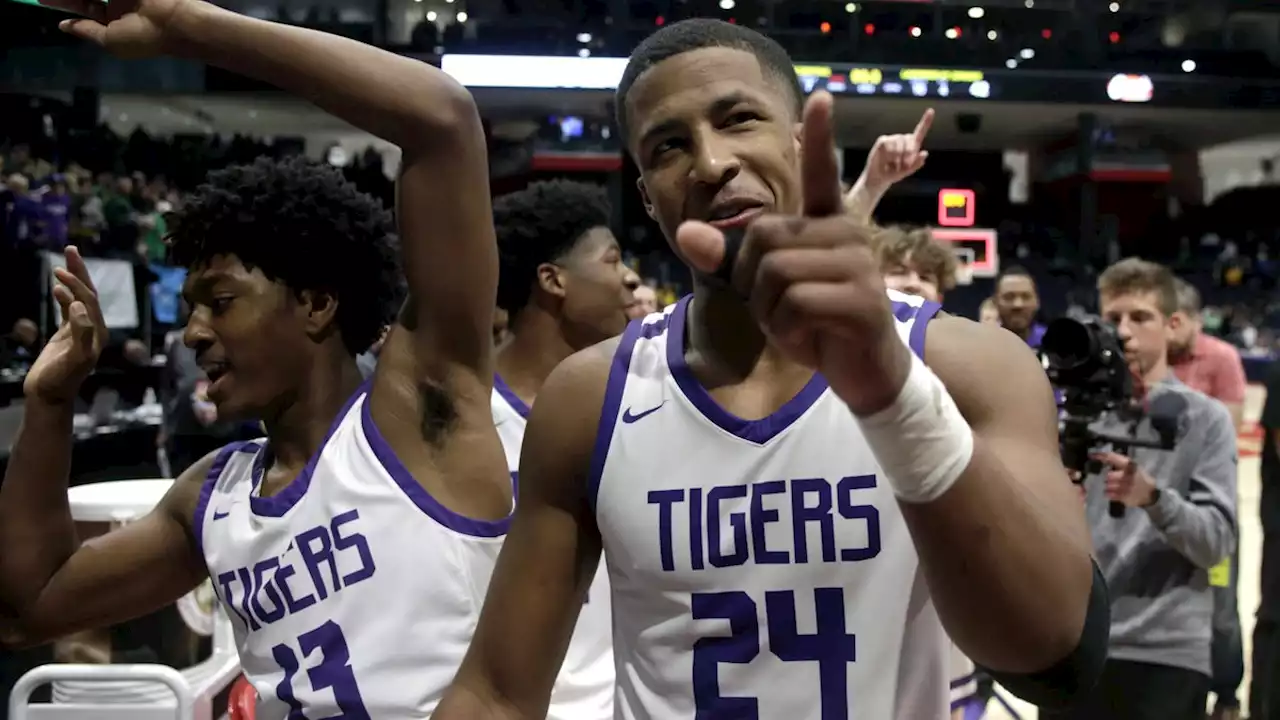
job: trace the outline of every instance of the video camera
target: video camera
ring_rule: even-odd
[[[1075,482],[1080,483],[1087,475],[1102,472],[1101,464],[1090,457],[1092,450],[1100,445],[1110,445],[1113,451],[1124,454],[1137,447],[1171,450],[1177,442],[1178,420],[1185,408],[1185,399],[1173,393],[1161,393],[1147,406],[1134,395],[1134,384],[1121,341],[1114,328],[1097,316],[1075,315],[1051,321],[1041,342],[1041,358],[1051,382],[1060,394],[1060,451],[1065,468],[1076,471]],[[1105,433],[1090,427],[1108,412],[1113,412],[1128,428],[1128,434]],[[1150,418],[1157,440],[1136,437],[1137,426],[1145,418]],[[1113,517],[1123,517],[1124,505],[1112,502],[1109,513]]]

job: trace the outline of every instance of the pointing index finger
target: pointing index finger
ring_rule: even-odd
[[[812,94],[804,106],[801,157],[801,180],[805,215],[812,217],[828,216],[840,212],[842,199],[839,170],[835,155],[833,119],[833,97],[825,91],[819,91]]]
[[[915,141],[917,149],[921,147],[931,128],[934,121],[935,115],[934,109],[930,108],[924,112],[913,133],[913,138]]]

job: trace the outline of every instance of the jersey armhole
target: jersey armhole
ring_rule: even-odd
[[[644,330],[643,319],[637,319],[628,324],[613,355],[607,379],[606,388],[592,453],[588,479],[587,496],[589,504],[594,512],[604,468],[615,429],[635,347]]]
[[[921,360],[925,360],[925,344],[927,325],[937,316],[941,309],[941,304],[930,301],[925,301],[916,313],[909,334],[908,344],[911,349]]]
[[[202,562],[205,556],[204,551],[203,538],[204,522],[211,497],[222,474],[230,460],[233,456],[247,445],[254,445],[251,441],[229,443],[218,451],[202,485],[194,513],[193,537]]]

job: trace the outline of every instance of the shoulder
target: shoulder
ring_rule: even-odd
[[[194,534],[197,527],[197,515],[217,479],[229,460],[243,443],[232,443],[206,455],[181,473],[160,503],[159,508]]]
[[[1177,381],[1169,390],[1182,396],[1187,401],[1186,420],[1187,426],[1202,436],[1215,435],[1219,432],[1234,439],[1234,422],[1225,405],[1206,394]]]
[[[547,378],[538,394],[538,399],[531,414],[531,418],[537,414],[537,408],[543,405],[545,399],[552,399],[556,405],[582,406],[586,409],[593,407],[599,412],[608,385],[615,358],[624,342],[625,335],[609,339],[575,353],[560,363]]]
[[[930,324],[924,345],[924,360],[942,381],[967,419],[975,425],[1004,418],[1007,423],[1025,423],[1033,420],[1056,433],[1055,405],[1052,388],[1037,355],[1019,338],[1006,329],[940,313]]]

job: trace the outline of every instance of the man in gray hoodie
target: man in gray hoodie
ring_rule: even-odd
[[[1065,713],[1042,713],[1040,717],[1088,720],[1204,720],[1211,673],[1210,647],[1214,605],[1208,571],[1232,552],[1236,542],[1237,442],[1231,417],[1221,404],[1179,382],[1167,364],[1167,344],[1176,326],[1178,305],[1174,275],[1161,265],[1130,258],[1108,268],[1098,279],[1102,315],[1116,326],[1139,391],[1146,401],[1171,392],[1186,402],[1178,423],[1177,446],[1172,450],[1135,449],[1127,456],[1111,452],[1098,453],[1104,471],[1086,478],[1086,509],[1098,562],[1108,581],[1112,608],[1109,657],[1100,684],[1076,708]],[[1114,417],[1104,417],[1095,427],[1111,434],[1126,434],[1131,429]],[[1137,435],[1155,438],[1149,419],[1137,426]],[[1109,504],[1115,502],[1126,507],[1123,517],[1110,517]]]

